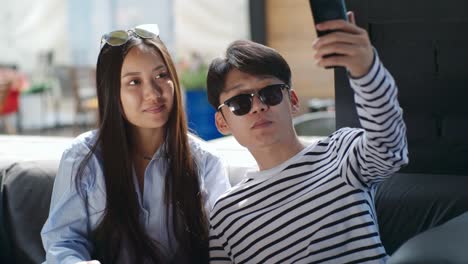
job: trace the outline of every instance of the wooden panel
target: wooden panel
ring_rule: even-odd
[[[330,97],[334,97],[334,79],[333,70],[325,70],[316,66],[313,57],[313,51],[311,46],[316,37],[311,11],[307,0],[282,1],[278,0],[265,0],[266,12],[266,40],[267,45],[274,48],[280,52],[290,65],[292,72],[292,79],[293,87],[296,91],[302,102],[303,107],[300,109],[305,111],[307,100],[313,97],[325,98]]]

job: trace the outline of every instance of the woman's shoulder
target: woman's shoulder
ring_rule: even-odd
[[[190,133],[188,135],[189,145],[193,155],[197,157],[203,157],[208,156],[219,157],[219,155],[214,147],[212,146],[202,139]]]
[[[61,161],[61,165],[71,167],[77,167],[85,160],[87,160],[85,167],[94,171],[100,169],[102,159],[100,153],[100,148],[98,147],[92,152],[93,148],[96,143],[98,134],[98,130],[94,130],[83,133],[73,139],[69,146],[65,149],[62,155]]]
[[[92,154],[91,151],[97,139],[97,130],[92,130],[79,135],[74,139],[73,139],[71,143],[64,151],[61,159],[59,172],[57,176],[60,178],[66,179],[73,178],[78,171],[82,163],[88,155],[91,155],[86,161],[84,165],[83,184],[88,187],[93,186],[95,182],[95,177],[100,174],[101,168],[101,161],[99,151],[97,148]]]
[[[98,132],[97,130],[92,130],[83,133],[74,138],[70,144],[64,151],[64,155],[83,156],[87,155],[94,145],[96,143]]]
[[[217,153],[215,148],[207,142],[193,135],[189,134],[188,137],[190,146],[194,159],[197,163],[198,166],[201,191],[205,199],[205,208],[207,212],[209,212],[217,198],[222,194],[229,189],[230,185],[228,176],[227,178],[226,164],[225,160]]]
[[[205,169],[209,170],[213,168],[217,168],[217,169],[221,168],[226,167],[226,161],[216,148],[213,145],[194,135],[189,134],[188,136],[191,153],[193,158],[198,164],[200,169]]]

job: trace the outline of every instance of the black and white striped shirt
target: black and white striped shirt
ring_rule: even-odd
[[[402,117],[402,112],[397,100],[397,88],[392,77],[376,57],[370,72],[362,78],[349,81],[355,93],[355,100],[361,124],[364,129],[342,128],[325,139],[312,144],[290,159],[277,167],[268,170],[247,173],[246,178],[217,201],[211,213],[210,242],[210,263],[384,263],[388,257],[380,239],[373,198],[376,185],[408,162],[407,155],[406,129]]]

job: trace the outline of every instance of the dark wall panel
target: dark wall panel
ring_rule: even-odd
[[[408,131],[410,164],[402,171],[424,173],[468,174],[468,11],[468,1],[454,0],[447,1],[359,0],[351,0],[347,2],[348,9],[355,12],[358,24],[368,30],[373,45],[377,48],[380,58],[394,77],[399,87],[399,100],[404,112],[404,116]],[[343,69],[336,69],[335,74],[335,87],[337,128],[349,126],[360,126],[354,108],[353,93],[348,84],[348,80]]]
[[[262,44],[266,44],[266,29],[265,6],[265,0],[249,0],[249,7],[250,29],[251,40]]]

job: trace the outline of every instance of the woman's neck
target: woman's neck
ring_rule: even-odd
[[[131,130],[132,149],[135,155],[145,159],[151,159],[154,154],[164,141],[165,135],[165,129],[161,128],[162,129],[153,129],[135,128]]]

